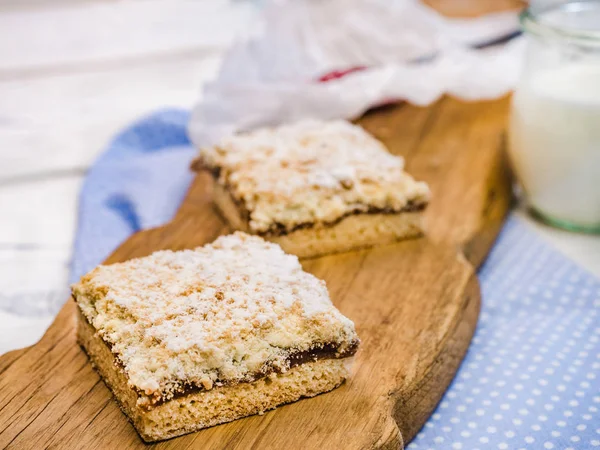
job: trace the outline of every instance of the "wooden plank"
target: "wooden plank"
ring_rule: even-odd
[[[468,104],[447,97],[427,109],[404,104],[373,111],[358,122],[385,142],[393,153],[405,155],[409,171],[430,183],[434,197],[428,213],[428,237],[373,249],[304,261],[305,269],[326,280],[333,300],[343,313],[354,320],[362,340],[352,377],[340,388],[327,394],[282,407],[261,416],[254,416],[154,445],[158,448],[398,448],[413,438],[442,396],[464,356],[476,324],[479,307],[479,291],[473,265],[480,264],[492,244],[511,202],[510,179],[503,163],[502,148],[508,100]],[[69,301],[40,343],[30,348],[0,357],[0,448],[147,448],[143,444],[77,346],[74,337],[74,303]],[[175,219],[167,226],[135,234],[108,258],[108,263],[144,255],[161,248],[182,249],[203,244],[228,231],[212,207],[210,194],[201,175],[197,177]]]
[[[149,61],[169,55],[206,53],[215,51],[222,52],[230,46],[236,36],[246,28],[256,9],[248,2],[235,3],[225,0],[216,0],[209,2],[170,2],[163,0],[147,0],[128,2],[93,1],[66,3],[45,7],[25,9],[0,9],[0,29],[7,38],[0,41],[0,79],[54,75],[88,67],[97,69],[108,68],[141,60]]]

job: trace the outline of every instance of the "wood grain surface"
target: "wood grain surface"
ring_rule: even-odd
[[[480,295],[474,268],[481,264],[496,237],[511,202],[510,180],[503,159],[503,139],[508,100],[467,104],[446,97],[430,107],[420,108],[404,104],[372,111],[358,122],[388,145],[391,152],[405,156],[409,172],[431,184],[433,200],[427,213],[428,237],[369,250],[304,261],[305,269],[326,280],[334,304],[355,322],[362,342],[351,379],[333,392],[278,408],[261,416],[254,416],[151,446],[164,449],[213,448],[330,449],[400,448],[412,439],[434,409],[454,375],[466,351],[475,328],[480,304]],[[0,448],[146,448],[119,408],[75,341],[73,301],[68,301],[42,340],[30,348],[6,354],[0,358]],[[125,242],[106,260],[110,263],[148,254],[159,249],[179,249],[199,246],[229,231],[212,207],[204,179],[198,175],[174,220],[162,228],[139,232]]]

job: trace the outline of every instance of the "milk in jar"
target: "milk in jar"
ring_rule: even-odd
[[[532,6],[520,16],[527,41],[527,49],[523,72],[512,99],[508,152],[512,166],[525,195],[529,207],[548,223],[573,230],[600,232],[600,0],[572,1],[560,4]]]
[[[528,197],[529,204],[540,213],[561,221],[570,222],[590,228],[600,225],[600,65],[582,63],[537,72],[518,89],[513,98],[513,110],[511,115],[509,152],[514,169]]]

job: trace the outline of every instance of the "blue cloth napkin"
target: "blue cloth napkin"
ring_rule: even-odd
[[[600,449],[600,282],[545,244],[517,216],[511,216],[507,222],[491,254],[479,273],[483,294],[482,312],[473,342],[455,379],[436,411],[408,448],[413,449],[561,449]],[[81,193],[79,225],[72,266],[72,280],[92,269],[133,232],[165,223],[173,216],[192,178],[188,164],[196,152],[191,146],[186,133],[189,113],[179,110],[167,110],[148,117],[121,133],[89,172]]]

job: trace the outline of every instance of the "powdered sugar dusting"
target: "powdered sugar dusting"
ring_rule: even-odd
[[[73,286],[73,293],[84,315],[108,344],[123,366],[132,386],[156,398],[168,398],[185,385],[212,386],[216,383],[245,381],[268,370],[287,371],[289,353],[295,351],[305,351],[330,342],[342,349],[357,341],[354,325],[332,305],[324,282],[303,271],[296,257],[284,253],[279,246],[241,232],[217,239],[214,243],[194,250],[160,251],[144,258],[134,259],[124,263],[98,267]]]
[[[290,227],[305,223],[333,222],[348,213],[365,211],[372,207],[399,211],[410,202],[424,204],[429,199],[429,189],[425,183],[417,182],[405,172],[403,159],[388,152],[383,145],[360,127],[341,120],[327,122],[308,120],[274,128],[265,128],[227,138],[217,146],[201,150],[200,163],[207,168],[220,170],[219,182],[228,189],[239,203],[245,206],[250,216],[250,229],[256,233],[266,232],[278,224]]]

